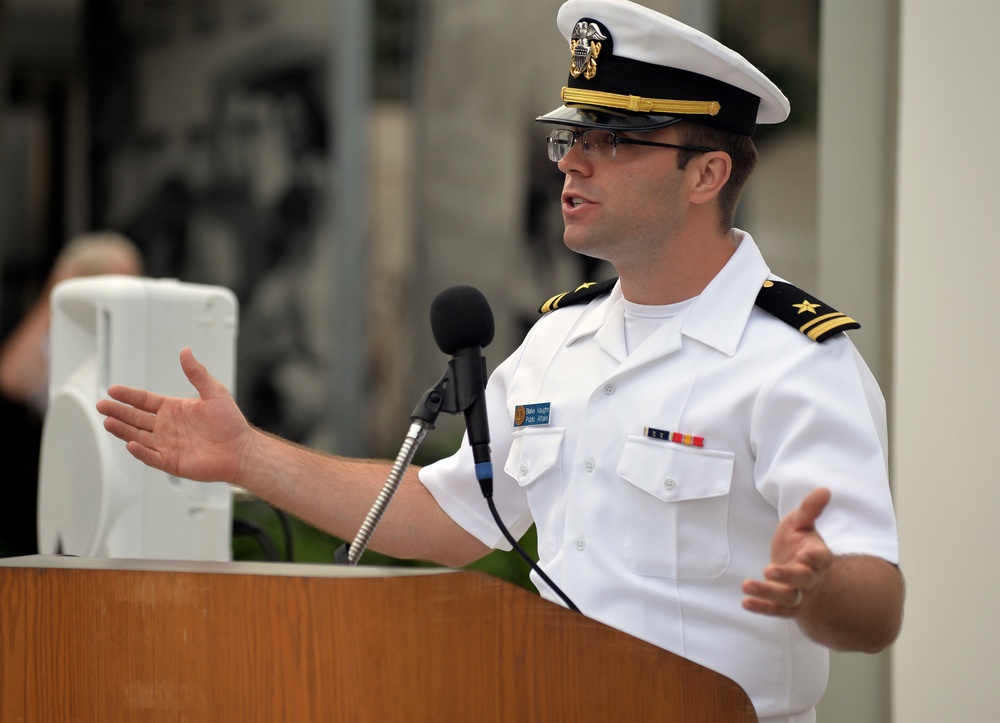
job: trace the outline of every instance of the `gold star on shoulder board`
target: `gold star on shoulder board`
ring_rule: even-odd
[[[846,315],[831,308],[815,297],[786,282],[768,278],[763,284],[756,299],[757,306],[797,329],[814,341],[823,342],[845,331],[860,328],[860,324]],[[804,313],[810,314],[804,321],[800,316]],[[804,299],[800,304],[795,302],[799,299]]]

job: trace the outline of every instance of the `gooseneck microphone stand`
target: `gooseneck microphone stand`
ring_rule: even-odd
[[[335,562],[341,564],[356,565],[365,551],[376,528],[390,503],[428,430],[433,428],[440,412],[455,414],[468,410],[485,391],[486,361],[480,354],[455,356],[449,363],[447,369],[439,381],[423,395],[411,415],[411,424],[383,488],[353,541],[339,548],[334,557]]]

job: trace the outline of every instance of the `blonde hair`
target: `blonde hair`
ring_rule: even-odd
[[[114,231],[100,231],[79,235],[70,240],[58,255],[52,274],[60,279],[82,276],[90,276],[104,274],[142,275],[143,271],[142,255],[136,246],[124,236]]]

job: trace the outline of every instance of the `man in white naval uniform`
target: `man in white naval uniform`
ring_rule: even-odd
[[[630,353],[625,335],[625,301],[618,283],[608,295],[546,315],[492,377],[488,390],[493,453],[506,472],[494,480],[498,509],[515,538],[536,522],[541,567],[584,613],[721,672],[741,684],[761,715],[812,709],[826,686],[828,657],[825,647],[812,641],[793,618],[750,615],[741,605],[743,581],[768,567],[775,526],[813,490],[826,484],[835,498],[816,523],[831,551],[895,559],[892,509],[888,500],[882,399],[877,386],[852,345],[843,333],[820,345],[754,304],[769,272],[752,239],[737,230],[739,245],[733,257],[695,301],[679,311]],[[468,474],[474,463],[467,445],[459,455],[424,469],[420,475],[447,513],[492,547],[505,545]],[[519,406],[547,406],[547,424],[517,426],[514,415]],[[671,442],[650,430],[687,433],[693,443]],[[543,596],[560,601],[547,585],[535,581]]]
[[[827,648],[877,652],[893,642],[902,622],[903,586],[888,478],[884,403],[878,388],[845,332],[858,323],[770,273],[751,236],[731,226],[737,202],[757,157],[750,138],[757,124],[781,122],[788,114],[788,101],[770,81],[738,54],[674,20],[624,0],[569,0],[559,11],[558,25],[569,44],[570,74],[560,107],[537,120],[552,125],[547,152],[565,174],[562,209],[568,248],[612,263],[620,278],[554,297],[519,349],[498,367],[486,387],[491,446],[499,467],[492,498],[515,537],[537,525],[539,568],[581,612],[711,668],[740,683],[762,719],[812,721],[827,678]],[[343,539],[352,539],[387,476],[389,462],[331,457],[287,443],[250,427],[227,392],[186,350],[180,360],[200,399],[182,400],[117,386],[98,405],[108,429],[141,461],[185,478],[230,481]],[[507,544],[482,499],[467,441],[454,456],[407,474],[372,539],[373,549],[459,567]],[[540,593],[557,602],[563,598],[537,576]]]

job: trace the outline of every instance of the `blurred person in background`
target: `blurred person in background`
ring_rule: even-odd
[[[59,282],[72,278],[109,274],[138,276],[143,274],[143,261],[140,252],[130,240],[113,230],[82,234],[70,240],[58,255],[40,293],[21,320],[6,337],[0,347],[0,412],[5,450],[3,480],[4,508],[7,513],[0,524],[0,556],[28,555],[37,552],[36,525],[38,457],[40,452],[41,426],[48,398],[50,303],[52,291]]]

